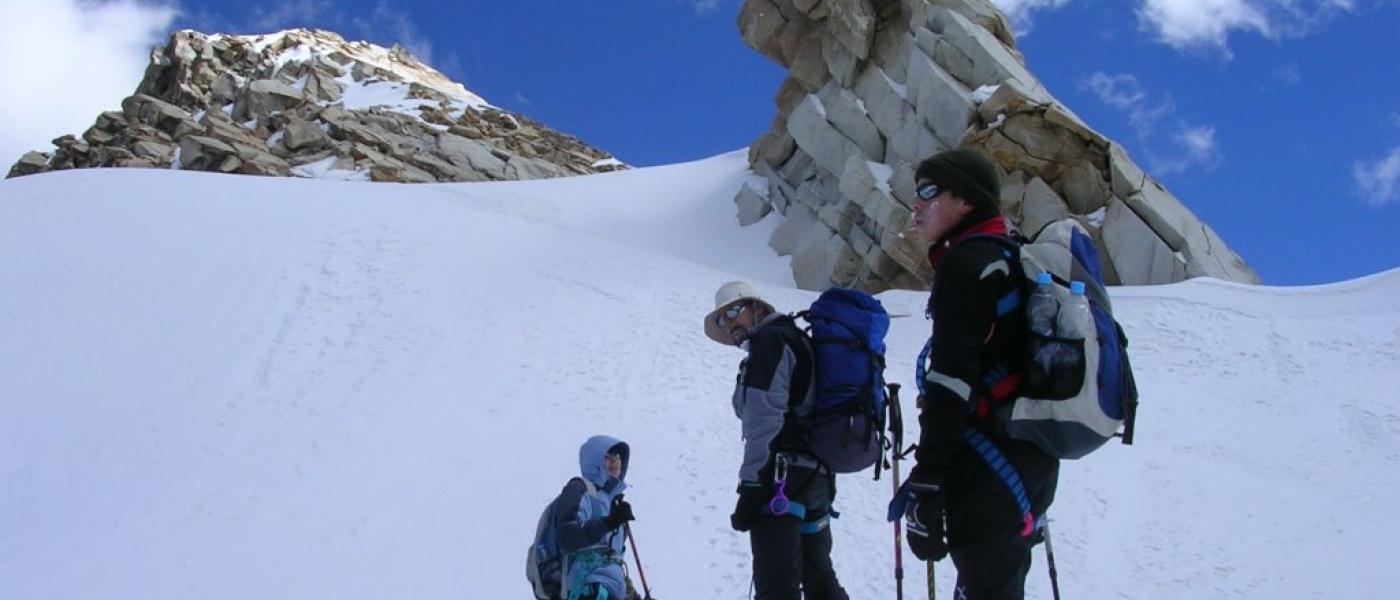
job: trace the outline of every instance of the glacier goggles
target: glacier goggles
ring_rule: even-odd
[[[916,193],[919,198],[926,201],[930,201],[932,200],[943,192],[943,188],[936,184],[929,182],[918,185],[916,188]]]
[[[750,302],[744,301],[733,305],[716,315],[715,320],[716,324],[721,328],[725,328],[727,324],[738,318],[743,312],[749,308]]]

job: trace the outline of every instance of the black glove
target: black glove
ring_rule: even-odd
[[[909,495],[904,511],[909,547],[918,559],[928,561],[938,561],[947,556],[948,552],[945,531],[945,497],[942,478],[915,479],[912,475],[901,490]]]
[[[762,517],[764,508],[769,499],[769,494],[765,486],[755,482],[740,481],[737,491],[739,495],[734,512],[731,516],[731,526],[735,531],[748,532],[758,521]]]
[[[604,523],[609,530],[614,529],[623,525],[628,522],[635,520],[634,514],[631,505],[623,500],[623,496],[619,495],[613,499],[610,510],[609,515],[604,518]]]

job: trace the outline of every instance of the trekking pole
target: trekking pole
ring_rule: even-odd
[[[902,411],[899,403],[898,392],[901,386],[896,383],[887,384],[889,391],[889,430],[891,434],[892,476],[892,484],[895,496],[899,494],[901,485],[899,464],[902,448]],[[895,576],[897,600],[903,600],[903,579],[904,573],[902,561],[902,518],[897,518],[894,522]]]
[[[1048,527],[1048,517],[1042,527],[1042,533],[1044,538],[1046,549],[1049,574],[1051,580],[1053,596],[1054,600],[1060,600],[1060,594],[1058,585],[1057,570],[1055,564],[1050,534]]]
[[[927,594],[928,600],[936,600],[935,561],[926,561],[927,577]]]
[[[631,531],[629,524],[624,523],[624,531],[627,541],[631,544],[634,558],[643,587],[644,593],[644,600],[653,600],[644,572],[635,540]]]
[[[933,338],[931,336],[925,344],[916,361],[915,368],[916,384],[920,395],[916,399],[916,407],[920,412],[924,409],[923,402],[926,391],[925,381],[926,377],[926,365],[932,349]],[[934,561],[926,561],[927,595],[928,600],[936,600],[935,570]]]

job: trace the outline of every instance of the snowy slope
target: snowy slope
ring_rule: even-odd
[[[733,193],[746,177],[742,152],[695,163],[580,178],[505,183],[408,186],[129,170],[71,171],[0,181],[0,590],[9,598],[525,598],[522,557],[540,508],[576,470],[577,445],[600,431],[631,441],[635,531],[653,590],[660,598],[745,598],[748,591],[747,541],[727,528],[741,446],[729,398],[739,352],[707,341],[699,325],[720,282],[746,277],[787,310],[809,303],[815,294],[793,289],[786,263],[765,248],[776,217],[742,230],[734,223]],[[1400,269],[1366,279],[1310,289],[1251,288],[1212,281],[1114,290],[1143,393],[1137,446],[1113,447],[1065,467],[1052,515],[1062,590],[1067,598],[1390,597],[1386,549],[1400,534],[1390,503],[1400,492],[1400,308]],[[852,598],[893,598],[891,531],[881,519],[890,484],[857,474],[841,478],[836,564]],[[912,384],[912,361],[929,327],[921,317],[924,294],[892,291],[881,298],[899,318],[891,335],[891,380]],[[1039,550],[1029,596],[1051,597]],[[950,597],[951,564],[939,565],[942,597]],[[918,570],[910,568],[908,597],[924,594]]]

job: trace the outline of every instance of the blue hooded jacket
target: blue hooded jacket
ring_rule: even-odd
[[[629,464],[630,450],[626,443],[608,436],[599,435],[589,438],[581,447],[579,453],[580,474],[596,489],[596,496],[590,493],[587,485],[580,479],[571,479],[556,500],[555,524],[560,551],[568,557],[568,570],[563,581],[571,597],[588,584],[600,584],[608,590],[609,598],[626,599],[626,587],[622,559],[625,549],[625,540],[622,528],[608,529],[602,520],[609,514],[613,499],[623,493],[627,486],[624,481]],[[611,452],[619,453],[621,460],[620,477],[613,477],[603,470],[604,457]]]

